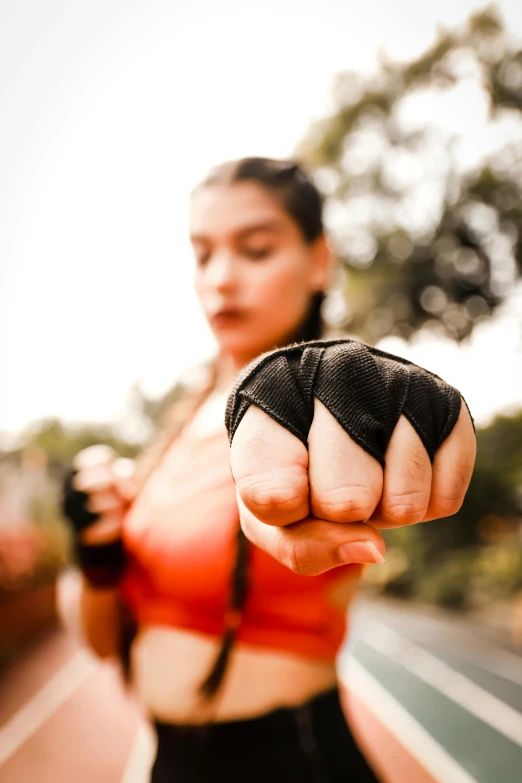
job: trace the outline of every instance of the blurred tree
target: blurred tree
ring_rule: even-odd
[[[51,477],[61,477],[70,466],[72,459],[79,451],[92,445],[103,443],[110,446],[122,457],[135,457],[160,427],[169,411],[185,398],[191,390],[198,389],[208,382],[209,366],[199,365],[186,371],[180,379],[161,396],[156,398],[148,397],[137,383],[132,390],[132,409],[130,426],[113,426],[106,424],[86,424],[78,426],[68,426],[57,418],[45,420],[35,425],[20,437],[20,447],[13,452],[0,452],[0,458],[11,460],[15,458],[21,462],[35,460],[40,452],[45,453],[47,466]]]
[[[154,398],[149,397],[144,394],[141,389],[135,387],[136,398],[141,418],[145,421],[150,431],[154,432],[160,427],[167,412],[171,407],[181,400],[185,392],[185,387],[180,379],[161,396]]]
[[[372,342],[391,334],[408,339],[418,328],[429,328],[460,341],[503,300],[522,270],[522,50],[514,45],[494,7],[474,15],[459,29],[439,32],[438,39],[427,52],[411,63],[396,63],[381,55],[378,71],[369,77],[347,72],[337,76],[332,92],[332,105],[327,117],[314,123],[297,149],[298,157],[315,171],[316,181],[327,196],[326,219],[342,263],[341,299],[331,313],[336,323]]]
[[[130,443],[116,436],[108,425],[84,425],[80,427],[68,427],[57,419],[51,419],[41,423],[25,435],[22,439],[23,446],[13,456],[23,457],[29,447],[37,447],[47,454],[48,468],[52,477],[60,478],[69,467],[74,456],[77,452],[92,445],[103,443],[112,447],[120,456],[129,457],[135,456],[140,447],[136,444]]]

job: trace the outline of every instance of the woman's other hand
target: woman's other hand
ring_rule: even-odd
[[[84,509],[92,514],[92,521],[78,533],[80,540],[86,544],[100,544],[116,539],[120,536],[124,517],[135,495],[134,463],[131,459],[118,458],[116,454],[110,447],[101,444],[84,449],[76,455],[73,461],[73,472],[69,488],[82,503]]]

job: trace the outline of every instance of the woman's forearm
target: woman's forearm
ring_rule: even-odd
[[[103,589],[93,588],[83,577],[82,581],[81,604],[82,625],[86,640],[98,656],[102,658],[121,655],[121,605],[117,589]]]
[[[87,448],[77,454],[73,462],[73,469],[64,484],[63,499],[63,511],[71,526],[74,558],[82,574],[82,583],[80,604],[83,632],[88,643],[100,657],[106,657],[121,654],[122,610],[117,588],[125,563],[125,554],[121,536],[123,519],[131,501],[131,476],[129,460],[119,460],[111,449],[101,444]]]

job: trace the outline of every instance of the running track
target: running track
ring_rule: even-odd
[[[339,669],[345,688],[347,710],[353,729],[385,783],[522,783],[522,657],[500,647],[468,625],[441,616],[381,603],[361,606],[355,613],[350,643],[340,654]],[[72,783],[145,783],[153,749],[151,736],[112,665],[102,664],[81,647],[73,634],[64,628],[49,635],[39,646],[20,659],[0,684],[0,783]],[[69,626],[73,624],[74,580],[67,576],[61,593],[62,612]]]

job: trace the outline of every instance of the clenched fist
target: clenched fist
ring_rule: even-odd
[[[101,444],[84,449],[76,455],[73,461],[73,471],[67,480],[64,489],[63,511],[77,533],[85,543],[99,543],[119,537],[124,516],[135,495],[134,477],[134,464],[132,460],[119,458],[111,448]]]
[[[379,528],[413,524],[454,514],[460,508],[471,477],[476,450],[473,422],[459,392],[434,375],[406,361],[349,339],[296,345],[262,356],[243,371],[228,400],[226,421],[231,441],[231,466],[236,485],[242,527],[248,539],[299,574],[315,575],[345,563],[384,563],[385,547]]]

